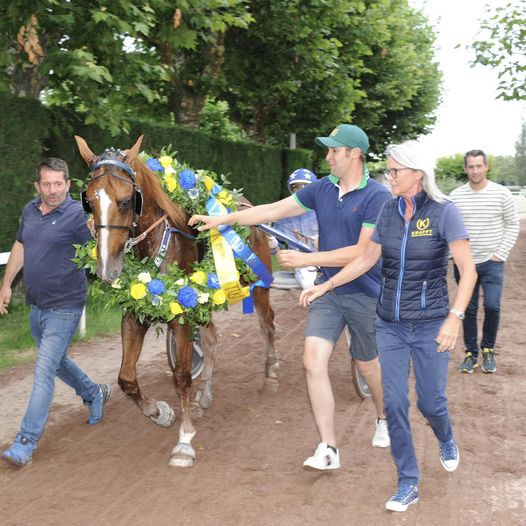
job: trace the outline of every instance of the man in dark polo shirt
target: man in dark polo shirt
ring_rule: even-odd
[[[188,224],[204,223],[198,230],[205,230],[224,224],[251,225],[272,222],[285,217],[293,217],[312,210],[316,212],[319,226],[319,252],[308,254],[290,250],[280,251],[278,257],[281,264],[295,268],[311,265],[320,266],[323,272],[316,283],[327,281],[352,259],[362,254],[368,245],[375,226],[377,216],[384,202],[392,197],[387,188],[370,178],[365,163],[365,155],[369,147],[368,137],[359,127],[342,123],[327,137],[316,137],[317,144],[328,148],[327,158],[332,174],[313,182],[286,199],[224,216],[208,216],[194,215]],[[313,455],[305,460],[304,468],[321,470],[334,469],[341,467],[334,425],[335,404],[328,372],[328,365],[334,346],[345,326],[349,327],[352,339],[351,353],[370,389],[377,413],[376,426],[372,444],[376,447],[389,447],[390,441],[384,412],[380,368],[376,348],[374,321],[376,305],[380,289],[379,268],[375,267],[355,281],[336,288],[309,305],[304,354],[308,392],[314,417],[321,440]]]
[[[0,292],[0,315],[7,314],[12,292],[11,285],[18,272],[23,268],[24,283],[27,289],[27,303],[31,306],[30,317],[31,333],[38,347],[32,392],[20,429],[12,445],[2,453],[2,458],[18,466],[24,466],[30,462],[38,441],[44,431],[53,397],[56,376],[75,390],[89,410],[88,424],[95,424],[103,418],[104,405],[111,393],[110,384],[95,384],[67,355],[68,348],[77,328],[86,299],[86,278],[84,270],[78,270],[71,260],[74,256],[73,244],[85,242],[92,237],[86,223],[86,218],[81,205],[69,196],[70,181],[66,162],[55,157],[40,162],[37,168],[35,187],[40,197],[27,204],[23,211],[21,224],[11,251]]]

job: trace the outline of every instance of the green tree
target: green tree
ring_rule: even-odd
[[[466,182],[466,174],[464,170],[464,155],[459,153],[454,155],[438,158],[435,167],[435,175],[438,186],[444,193],[448,194],[457,187]]]
[[[439,102],[440,75],[432,57],[434,34],[421,15],[410,8],[406,0],[312,0],[308,2],[300,0],[253,0],[250,9],[256,21],[248,31],[228,30],[225,41],[225,64],[222,72],[221,97],[229,101],[234,117],[252,137],[281,144],[285,142],[290,132],[296,133],[300,145],[311,146],[314,134],[328,133],[337,122],[355,122],[369,131],[373,144],[372,151],[381,149],[391,140],[413,137],[426,132],[434,121],[433,113]]]
[[[494,181],[504,185],[511,186],[520,184],[518,177],[516,163],[516,158],[513,156],[491,156],[491,169],[492,177]]]
[[[522,124],[521,133],[518,139],[515,144],[515,171],[517,179],[517,184],[524,186],[526,186],[526,120],[523,119]]]
[[[497,69],[499,81],[497,90],[499,99],[508,100],[526,100],[526,3],[518,1],[495,7],[488,3],[486,17],[481,23],[480,38],[471,44],[475,52],[475,58],[472,64],[480,64]]]
[[[213,76],[221,60],[217,55],[221,36],[229,26],[247,26],[251,19],[246,9],[244,0],[182,0],[175,3],[169,0],[110,0],[62,2],[58,0],[42,0],[38,2],[14,0],[1,3],[0,12],[0,88],[21,96],[40,98],[50,106],[58,106],[84,115],[86,123],[94,123],[115,133],[125,130],[130,116],[190,122],[197,126],[197,115],[208,91],[205,81]],[[199,103],[192,102],[198,96]]]

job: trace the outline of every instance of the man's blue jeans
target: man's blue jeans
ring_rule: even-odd
[[[453,439],[452,427],[448,409],[448,402],[445,393],[448,375],[449,352],[438,353],[435,340],[444,319],[421,322],[386,322],[377,316],[376,325],[377,346],[381,367],[385,408],[391,442],[391,452],[397,468],[399,484],[403,483],[418,485],[419,473],[413,442],[409,418],[409,404],[408,388],[411,360],[416,381],[417,407],[429,423],[435,435],[440,442],[445,442]]]
[[[77,328],[82,312],[82,308],[70,308],[40,309],[32,304],[30,314],[30,325],[31,333],[38,347],[38,353],[35,367],[33,388],[26,412],[22,420],[20,434],[35,445],[43,432],[47,421],[54,392],[56,376],[73,388],[84,401],[91,401],[98,392],[98,387],[67,355],[68,348]]]
[[[465,313],[465,319],[463,323],[464,340],[466,351],[470,351],[475,357],[478,355],[479,349],[477,333],[477,315],[479,303],[480,289],[482,287],[483,297],[484,317],[480,347],[493,349],[495,347],[500,317],[500,308],[503,285],[504,263],[496,261],[489,260],[476,265],[478,276],[471,299]],[[457,284],[460,277],[457,266],[454,266],[454,273]]]

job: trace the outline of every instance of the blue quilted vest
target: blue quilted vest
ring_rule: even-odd
[[[378,315],[385,321],[421,321],[445,318],[449,313],[447,283],[446,279],[449,250],[447,242],[440,235],[438,229],[440,218],[444,211],[444,205],[429,199],[423,191],[412,198],[415,206],[413,217],[407,224],[404,220],[405,203],[402,198],[389,200],[385,205],[376,226],[382,248],[381,289],[377,310]]]

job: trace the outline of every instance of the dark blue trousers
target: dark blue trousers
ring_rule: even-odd
[[[435,435],[440,442],[446,442],[453,438],[452,428],[445,391],[447,385],[449,352],[438,353],[435,339],[444,319],[421,322],[385,322],[377,316],[376,327],[377,348],[381,365],[385,407],[391,441],[391,452],[397,468],[399,483],[418,485],[419,474],[409,419],[409,401],[408,386],[411,363],[412,363],[416,382],[417,407],[429,423]]]
[[[464,340],[466,351],[470,351],[476,357],[479,351],[477,332],[477,315],[479,304],[480,290],[482,287],[483,297],[484,317],[480,347],[493,349],[495,347],[500,317],[500,309],[503,286],[504,264],[503,262],[489,260],[480,264],[476,264],[476,268],[478,276],[473,293],[465,314],[465,319],[463,323]],[[456,266],[454,266],[454,273],[457,284],[460,278],[459,272]]]

